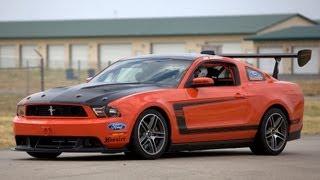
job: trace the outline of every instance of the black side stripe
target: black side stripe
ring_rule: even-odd
[[[193,128],[191,129],[186,126],[185,116],[183,111],[183,107],[190,106],[200,105],[205,104],[218,103],[243,99],[241,98],[226,98],[222,99],[217,99],[202,101],[196,101],[180,102],[173,104],[173,107],[175,114],[180,134],[191,134],[212,133],[226,132],[237,131],[257,130],[259,126],[260,125],[256,125],[236,126],[224,127],[204,128]]]
[[[247,147],[251,145],[254,140],[252,139],[234,139],[232,140],[223,140],[219,141],[201,142],[184,143],[178,144],[171,144],[169,151],[173,152],[177,151],[188,150],[199,150],[210,149],[229,148],[234,148]]]

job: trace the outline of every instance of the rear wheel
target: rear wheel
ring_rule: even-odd
[[[26,153],[33,157],[41,159],[53,159],[59,156],[61,153],[54,153],[38,152],[28,152]]]
[[[132,150],[135,154],[144,159],[154,159],[158,158],[165,152],[168,142],[168,127],[164,117],[156,110],[151,109],[143,112],[139,117],[134,128],[133,136],[132,141]]]
[[[269,155],[277,155],[281,153],[285,147],[287,142],[288,136],[288,122],[286,117],[284,113],[280,109],[276,108],[271,108],[273,109],[268,110],[263,117],[261,124],[255,139],[254,142],[250,148],[251,150],[254,154]]]

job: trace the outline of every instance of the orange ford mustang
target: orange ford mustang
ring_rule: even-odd
[[[102,71],[86,83],[70,87],[60,87],[33,94],[20,101],[17,106],[17,115],[13,121],[16,144],[15,150],[25,151],[30,155],[37,158],[55,158],[63,152],[124,152],[136,155],[145,159],[154,159],[169,151],[193,150],[219,148],[249,147],[254,154],[261,154],[276,155],[282,152],[288,141],[299,138],[302,127],[304,101],[302,92],[298,85],[290,82],[281,81],[242,61],[227,57],[205,54],[161,55],[152,55],[120,60]]]

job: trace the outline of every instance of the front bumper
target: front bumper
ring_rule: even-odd
[[[90,152],[113,153],[126,151],[126,149],[108,149],[104,146],[102,144],[97,138],[91,137],[68,137],[48,136],[16,136],[16,142],[17,146],[13,150],[19,151],[36,152]]]
[[[72,119],[70,118],[50,118],[46,119],[42,118],[33,118],[15,117],[13,121],[14,135],[15,133],[17,147],[14,149],[21,151],[33,151],[78,152],[109,152],[121,150],[125,148],[129,142],[130,138],[127,127],[121,130],[113,130],[108,128],[108,124],[114,122],[124,122],[119,119],[99,119],[77,118]],[[40,139],[38,143],[42,143],[46,139],[55,138],[58,142],[68,144],[70,139],[71,140],[77,143],[74,147],[68,148],[59,145],[62,144],[49,144],[52,146],[50,147],[37,146],[37,138]],[[99,142],[99,146],[89,147],[83,146],[86,138],[91,138]],[[21,144],[21,139],[25,138],[26,142]],[[29,138],[29,145],[27,142]]]

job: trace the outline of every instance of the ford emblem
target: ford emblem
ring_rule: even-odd
[[[121,130],[125,128],[127,126],[125,124],[120,122],[115,122],[117,123],[111,123],[107,126],[111,129],[114,130]]]

